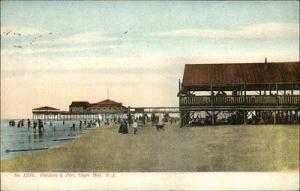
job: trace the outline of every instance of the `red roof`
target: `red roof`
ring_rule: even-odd
[[[57,111],[60,110],[52,107],[46,106],[42,107],[35,108],[32,110],[53,110]]]
[[[71,105],[69,106],[72,107],[89,107],[90,105],[90,103],[86,101],[72,101]]]
[[[122,103],[121,103],[108,99],[95,103],[91,104],[93,106],[97,105],[98,106],[108,106],[106,105],[115,106],[122,106]]]
[[[250,63],[210,64],[186,64],[185,67],[183,79],[183,86],[190,86],[210,84],[233,84],[248,83],[259,84],[278,83],[282,82],[293,83],[300,83],[300,62],[271,62],[269,63]]]

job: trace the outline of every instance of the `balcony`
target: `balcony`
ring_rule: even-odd
[[[181,96],[179,101],[179,105],[182,106],[237,106],[299,106],[300,108],[300,95],[249,95],[243,96],[245,95],[239,96],[221,95],[219,96]]]

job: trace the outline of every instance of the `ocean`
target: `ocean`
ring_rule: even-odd
[[[83,127],[80,131],[79,125],[79,121],[65,121],[64,126],[62,121],[51,121],[52,125],[51,127],[49,120],[44,125],[44,132],[40,134],[38,132],[34,133],[32,126],[33,121],[31,119],[31,126],[29,129],[27,126],[27,120],[24,120],[24,126],[19,128],[17,126],[19,120],[15,120],[15,127],[9,126],[9,120],[1,120],[1,160],[9,158],[15,156],[25,154],[32,152],[38,152],[36,151],[27,151],[7,152],[7,150],[15,150],[32,149],[47,148],[56,145],[61,144],[70,140],[53,141],[56,139],[62,139],[67,138],[74,137],[80,134],[84,130]],[[75,123],[75,131],[71,128],[73,123]]]

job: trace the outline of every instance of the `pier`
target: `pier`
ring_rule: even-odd
[[[178,114],[180,113],[179,108],[180,107],[129,107],[125,110],[121,112],[99,112],[95,113],[83,112],[76,112],[76,113],[68,111],[61,111],[58,109],[47,106],[39,108],[37,108],[33,109],[32,112],[33,120],[37,119],[41,119],[47,121],[53,120],[54,121],[59,121],[66,120],[64,121],[81,120],[92,120],[105,119],[109,118],[111,119],[115,117],[117,118],[125,114],[123,113],[130,114],[141,114],[146,115],[144,114],[161,113],[173,113]]]

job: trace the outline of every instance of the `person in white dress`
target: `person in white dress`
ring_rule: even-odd
[[[132,126],[134,131],[135,136],[136,134],[138,129],[138,125],[136,121],[134,121]]]

